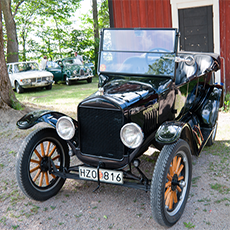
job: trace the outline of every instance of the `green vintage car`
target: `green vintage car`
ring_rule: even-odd
[[[81,63],[78,59],[74,58],[65,58],[67,59],[62,59],[55,61],[48,61],[47,63],[46,70],[54,74],[54,82],[56,83],[59,81],[65,81],[66,85],[70,85],[75,82],[79,80],[87,80],[88,84],[92,82],[93,72],[92,68],[88,66]]]

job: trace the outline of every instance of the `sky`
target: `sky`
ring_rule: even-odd
[[[81,21],[79,17],[80,17],[84,14],[85,14],[91,10],[92,6],[92,0],[82,0],[81,3],[81,7],[77,10],[73,19],[74,23],[75,21],[75,26],[73,26],[77,29],[80,29]]]
[[[92,0],[82,0],[81,2],[81,6],[76,12],[74,17],[73,18],[74,23],[75,21],[75,26],[73,26],[77,29],[80,29],[81,21],[79,17],[80,17],[84,14],[88,13],[92,8]],[[102,0],[97,0],[97,3],[100,3],[101,1]]]

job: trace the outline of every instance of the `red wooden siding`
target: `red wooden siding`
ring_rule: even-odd
[[[170,0],[160,0],[162,1],[156,0],[113,0],[113,10],[114,28],[122,28],[151,27],[172,27],[171,16],[171,9]]]
[[[220,17],[220,51],[221,57],[224,57],[225,61],[225,65],[226,87],[226,91],[230,92],[230,64],[229,66],[230,60],[230,1],[222,0],[219,1]],[[222,76],[222,83],[224,79],[223,78],[223,73]],[[224,71],[224,70],[222,67],[222,71]]]

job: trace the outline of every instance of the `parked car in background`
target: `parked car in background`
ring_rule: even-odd
[[[46,70],[54,74],[54,81],[55,83],[59,81],[65,81],[66,85],[70,85],[75,82],[79,80],[87,80],[88,84],[92,82],[93,73],[92,68],[88,66],[81,63],[78,59],[74,58],[65,58],[67,59],[63,59],[55,61],[48,61],[47,64]]]
[[[16,90],[17,93],[23,93],[24,89],[31,88],[45,87],[48,90],[52,89],[53,78],[53,74],[47,71],[43,70],[39,70],[39,67],[37,62],[31,61],[27,61],[29,62],[21,62],[9,63],[7,64],[7,68],[12,88]]]

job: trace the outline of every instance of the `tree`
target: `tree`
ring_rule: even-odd
[[[97,4],[97,0],[93,0],[92,3],[93,16],[93,20],[94,36],[94,45],[95,61],[95,68],[97,69],[98,52],[99,50],[99,32],[98,17]]]
[[[17,62],[18,60],[18,42],[16,30],[16,25],[14,20],[14,16],[16,13],[18,8],[23,1],[19,1],[15,8],[15,10],[14,14],[12,14],[11,7],[11,0],[1,0],[2,7],[2,11],[1,12],[3,11],[4,18],[7,34],[7,62]]]
[[[15,97],[15,96],[12,89],[8,75],[5,58],[4,51],[3,29],[2,21],[2,3],[0,0],[0,73],[1,71],[0,78],[0,108],[7,109],[9,106],[13,108],[16,103],[19,104],[19,103]]]
[[[92,11],[85,15],[81,18],[81,19],[83,23],[82,29],[83,27],[82,33],[84,33],[84,36],[88,38],[87,43],[83,40],[81,41],[77,40],[81,43],[76,44],[76,39],[72,42],[74,43],[75,42],[77,47],[83,47],[86,45],[85,47],[85,51],[95,63],[95,67],[97,68],[98,55],[99,43],[99,33],[100,29],[104,28],[108,28],[110,25],[109,19],[108,0],[102,0],[97,4],[97,0],[93,0],[92,5]],[[93,49],[94,52],[90,51]],[[84,50],[83,48],[81,49]]]

